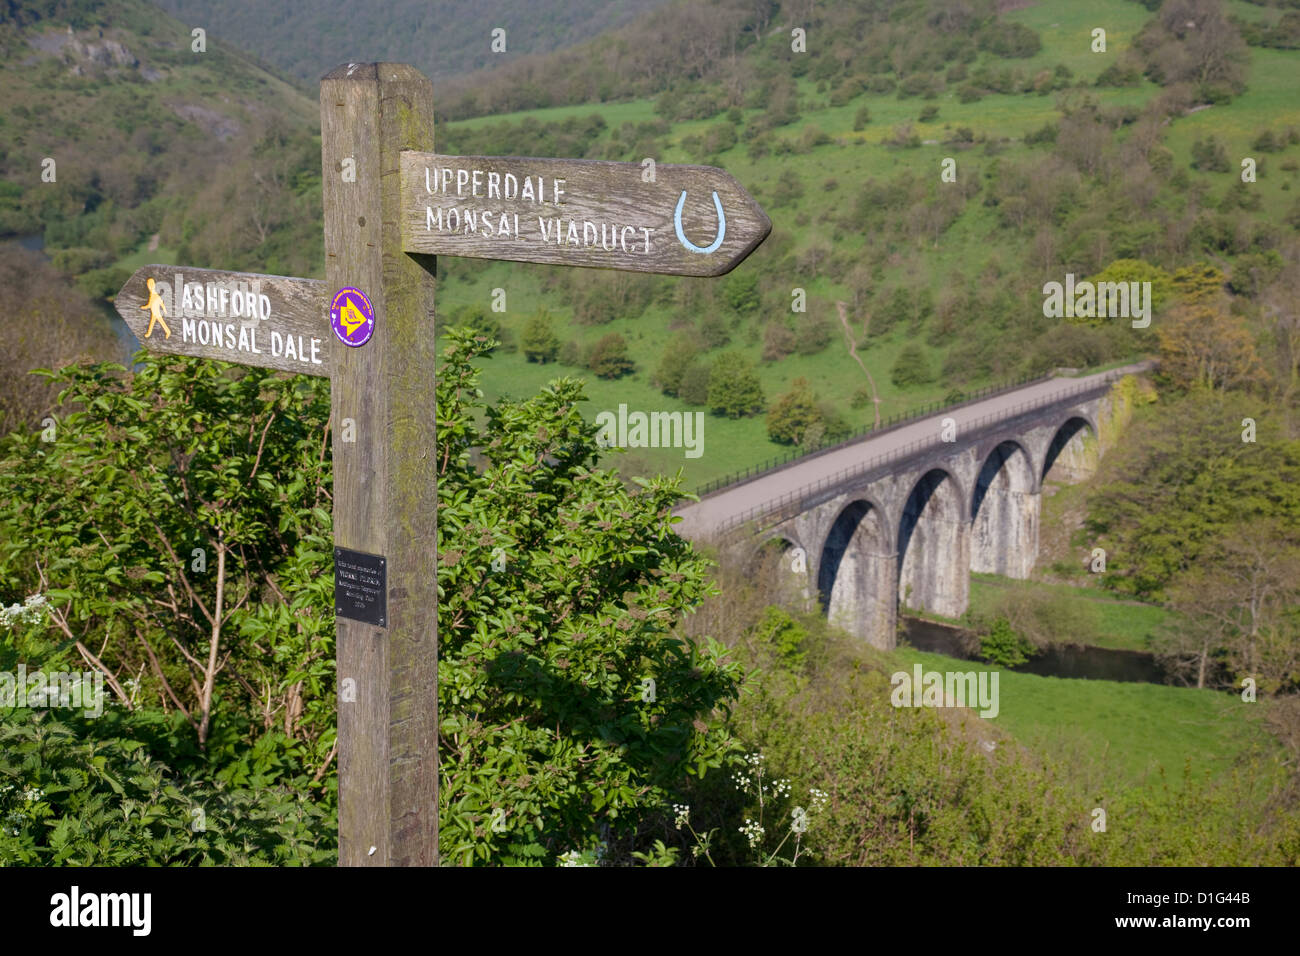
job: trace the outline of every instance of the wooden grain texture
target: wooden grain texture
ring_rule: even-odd
[[[405,255],[398,227],[400,150],[433,148],[432,88],[428,80],[408,65],[367,63],[341,66],[323,78],[321,88],[323,184],[327,284],[331,290],[350,285],[366,293],[375,309],[375,331],[366,346],[336,349],[332,389],[335,545],[386,557],[388,625],[385,629],[337,617],[339,680],[355,680],[355,702],[339,694],[339,865],[437,865],[437,591],[433,261]],[[355,183],[342,178],[346,157],[355,161]],[[346,419],[354,421],[355,443],[343,441]]]
[[[329,298],[325,281],[157,264],[142,267],[124,284],[113,304],[142,345],[152,351],[213,359],[316,376],[330,376],[335,339],[329,323]],[[151,278],[163,308],[151,332],[152,310],[148,308],[151,299],[147,281]]]
[[[401,161],[403,248],[415,252],[694,276],[714,276],[726,273],[747,257],[770,232],[772,222],[732,175],[711,166],[657,164],[653,182],[647,182],[641,163],[513,157],[447,156],[429,153],[406,153]],[[719,219],[713,197],[715,191],[726,219],[721,243],[711,252],[691,251],[676,234],[675,215],[680,200],[682,236],[694,246],[708,249],[719,235]],[[514,178],[519,195],[506,199],[506,174]],[[523,197],[525,179],[531,184],[532,199]]]

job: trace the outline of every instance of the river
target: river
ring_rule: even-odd
[[[1134,682],[1165,683],[1165,671],[1149,652],[1076,645],[1052,645],[1023,665],[1010,669],[1015,671],[1053,677]],[[903,617],[907,641],[918,650],[969,660],[976,659],[976,649],[961,628],[913,617]]]

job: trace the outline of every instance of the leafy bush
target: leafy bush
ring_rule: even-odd
[[[1011,668],[1027,662],[1035,646],[1013,630],[1008,619],[1004,617],[998,617],[993,622],[987,634],[980,636],[980,657],[986,661],[1006,667]]]
[[[522,335],[522,347],[527,360],[531,362],[548,363],[556,360],[560,350],[560,342],[552,326],[551,317],[545,309],[540,309],[531,316],[526,323]]]
[[[767,417],[767,433],[772,440],[784,444],[801,444],[810,427],[820,422],[821,418],[813,393],[806,378],[796,378],[790,390],[776,399],[769,411]]]
[[[913,343],[909,343],[899,353],[891,369],[891,380],[896,387],[905,388],[930,382],[934,376],[930,363],[921,347]]]
[[[754,414],[762,410],[764,401],[761,384],[750,362],[739,353],[729,352],[719,356],[711,366],[708,383],[708,404],[714,412],[732,418],[737,418]]]
[[[76,640],[94,641],[119,705],[96,720],[8,717],[0,758],[0,807],[11,820],[0,850],[8,861],[95,863],[323,863],[333,859],[334,636],[329,512],[318,503],[329,482],[327,383],[206,361],[144,355],[136,375],[114,366],[71,367],[54,375],[80,411],[61,416],[57,443],[19,432],[0,445],[0,584],[5,595],[49,590],[50,620],[0,634],[0,666],[71,664]],[[439,572],[441,821],[443,856],[459,862],[542,862],[659,814],[690,776],[723,764],[730,747],[726,733],[705,723],[735,694],[739,673],[706,638],[688,642],[674,633],[677,611],[703,599],[705,561],[663,524],[680,492],[661,478],[626,488],[614,473],[592,470],[599,449],[579,410],[581,383],[563,378],[531,400],[484,406],[473,361],[492,346],[472,329],[450,329],[437,379],[440,451]],[[197,574],[189,549],[197,541],[226,550],[222,571],[231,611],[214,644],[212,627],[184,628],[217,588],[217,568]],[[218,660],[212,696],[201,693],[203,663]],[[192,830],[194,808],[206,813],[206,830]]]
[[[627,353],[627,343],[621,334],[611,333],[598,340],[592,348],[587,360],[587,367],[599,377],[610,379],[618,378],[632,371],[636,366]]]

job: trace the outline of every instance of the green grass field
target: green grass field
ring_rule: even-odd
[[[1178,785],[1186,762],[1195,774],[1221,775],[1247,754],[1274,756],[1279,748],[1258,726],[1259,704],[1248,704],[1231,694],[1151,684],[1051,678],[999,669],[999,715],[989,720],[1028,748],[1068,763],[1083,758],[1094,763],[1108,785],[1151,785],[1162,768],[1173,787]],[[996,670],[988,666],[902,647],[893,653],[900,669],[909,670],[919,661],[926,670],[975,672]]]

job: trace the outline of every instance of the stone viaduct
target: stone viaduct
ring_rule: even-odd
[[[1025,579],[1034,567],[1038,550],[1039,520],[1044,479],[1072,482],[1088,475],[1113,438],[1116,416],[1129,412],[1115,381],[1150,368],[1143,363],[1081,378],[1051,378],[961,406],[803,458],[679,508],[678,532],[693,540],[737,546],[756,558],[770,548],[783,550],[781,565],[789,591],[781,597],[810,603],[815,595],[833,623],[879,648],[895,647],[899,605],[957,618],[967,610],[971,570]]]

